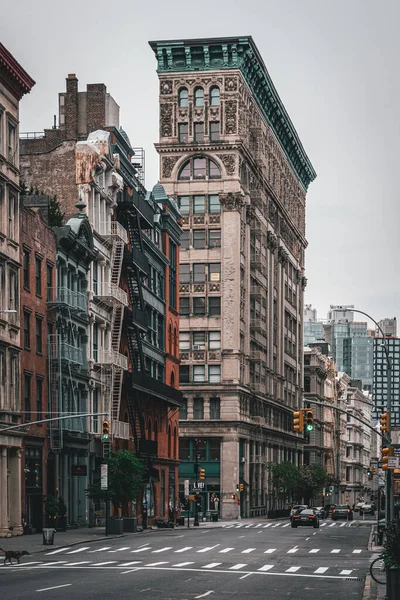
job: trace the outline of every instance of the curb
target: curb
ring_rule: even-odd
[[[365,583],[362,600],[372,600],[377,597],[374,593],[372,577],[368,574],[367,574],[365,579]]]

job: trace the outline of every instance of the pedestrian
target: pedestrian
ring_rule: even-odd
[[[219,499],[217,495],[215,495],[214,504],[214,508],[216,512],[218,512],[219,504]]]

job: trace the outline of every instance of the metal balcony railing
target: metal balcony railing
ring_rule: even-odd
[[[111,282],[105,282],[97,284],[97,288],[95,291],[94,296],[100,299],[105,302],[112,304],[117,302],[125,306],[129,305],[128,304],[128,294],[117,285]]]
[[[58,287],[56,288],[48,288],[48,293],[47,297],[51,299],[48,302],[48,304],[64,304],[73,309],[77,309],[86,312],[87,310],[87,297],[84,293],[72,290],[66,287]]]
[[[83,365],[83,349],[79,348],[65,342],[61,342],[55,346],[55,358],[63,360],[67,362],[72,363],[79,365]]]
[[[128,361],[127,357],[120,353],[114,350],[98,350],[98,364],[111,364],[126,370],[128,369]]]
[[[119,438],[122,439],[129,439],[130,437],[130,424],[126,422],[119,421],[113,420],[112,423],[112,431],[113,437]]]
[[[99,232],[103,237],[119,239],[126,244],[128,243],[128,235],[126,229],[117,221],[108,221],[106,222],[101,222],[99,228]]]

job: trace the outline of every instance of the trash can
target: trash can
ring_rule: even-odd
[[[54,537],[56,530],[55,528],[43,528],[43,545],[53,545],[54,543]]]
[[[212,522],[218,522],[218,514],[217,512],[213,512],[211,515],[212,519]]]

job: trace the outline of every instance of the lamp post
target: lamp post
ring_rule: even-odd
[[[385,353],[387,376],[387,397],[386,408],[387,412],[391,413],[392,405],[392,362],[389,353],[388,344],[383,342],[382,346],[384,349]],[[391,520],[392,512],[392,484],[391,471],[389,468],[386,472],[385,501],[385,515],[386,527]],[[351,307],[348,311],[358,313],[363,315],[373,322],[381,334],[383,339],[388,340],[382,329],[375,319],[365,312]],[[390,418],[388,424],[388,429],[386,439],[390,447],[391,441],[391,429]],[[342,310],[338,308],[333,310],[334,312]]]

